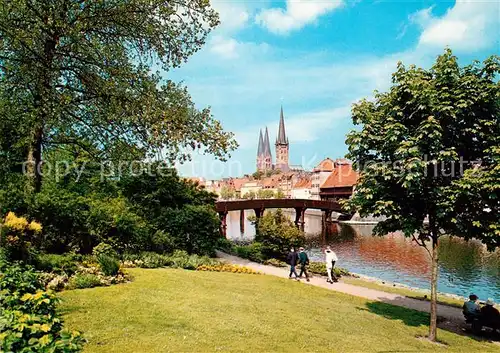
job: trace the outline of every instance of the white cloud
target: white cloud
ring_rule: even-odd
[[[221,22],[217,30],[221,32],[234,31],[243,28],[247,23],[250,17],[249,10],[245,5],[245,3],[240,1],[216,0],[212,0],[210,3],[212,7],[219,13],[220,22]]]
[[[456,4],[451,8],[441,17],[436,17],[432,15],[432,7],[422,10],[411,16],[411,20],[419,24],[423,29],[422,33],[419,40],[419,46],[430,47],[438,47],[442,48],[446,46],[456,50],[467,51],[473,51],[483,49],[498,41],[498,35],[500,31],[500,2],[496,1],[481,1],[457,0]]]
[[[216,35],[213,35],[209,42],[208,46],[211,52],[224,59],[235,59],[242,55],[260,53],[262,54],[267,52],[269,49],[269,45],[266,43],[262,43],[258,44],[251,42],[240,42],[234,39],[234,38]]]
[[[324,0],[320,1],[302,0],[287,0],[286,5],[286,10],[279,8],[272,8],[261,11],[256,17],[256,23],[266,28],[273,33],[284,34],[294,30],[299,29],[310,23],[314,22],[319,17],[343,5],[344,4],[343,0]]]
[[[222,58],[229,59],[238,57],[237,48],[239,44],[235,39],[231,38],[227,38],[220,36],[214,36],[211,40],[209,45],[210,47],[210,51],[222,57]]]

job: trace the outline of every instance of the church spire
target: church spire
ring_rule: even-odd
[[[263,144],[263,154],[266,156],[271,156],[270,144],[269,137],[268,129],[266,126],[265,133]]]
[[[282,105],[281,107],[280,118],[278,136],[277,134],[276,144],[288,144],[288,140],[286,136],[284,120],[283,107]]]
[[[257,156],[261,156],[263,153],[264,148],[262,147],[264,146],[263,139],[262,129],[260,129],[259,140],[258,145],[258,149]]]

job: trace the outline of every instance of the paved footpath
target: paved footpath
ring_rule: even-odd
[[[301,283],[308,284],[343,293],[364,298],[371,300],[378,301],[423,312],[430,313],[430,303],[425,301],[410,298],[400,295],[381,291],[344,283],[340,280],[339,282],[331,284],[327,283],[325,277],[315,275],[308,283],[304,278]],[[246,266],[262,273],[284,278],[288,278],[289,268],[280,268],[272,266],[264,265],[224,253],[218,251],[216,256],[232,264]],[[454,322],[463,322],[463,315],[461,309],[445,305],[438,304],[438,316]]]

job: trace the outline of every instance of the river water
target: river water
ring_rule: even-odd
[[[338,266],[343,267],[354,273],[378,278],[385,281],[394,282],[425,289],[430,289],[430,259],[427,251],[399,233],[394,233],[379,237],[371,236],[373,225],[359,225],[333,224],[328,236],[321,236],[321,214],[306,214],[305,223],[305,230],[308,241],[307,251],[313,261],[323,261],[321,249],[330,244],[339,257]],[[467,242],[455,237],[442,237],[440,244],[440,257],[438,291],[464,296],[475,293],[483,300],[493,298],[496,302],[500,302],[500,251],[489,253],[481,243],[474,241]],[[245,211],[245,225],[243,233],[240,228],[240,211],[228,213],[228,219],[227,238],[237,241],[252,241],[255,235],[255,229],[247,219],[248,216],[253,215],[253,211]],[[294,212],[289,212],[290,218],[294,217]]]

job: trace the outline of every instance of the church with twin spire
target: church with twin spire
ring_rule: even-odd
[[[280,118],[278,132],[275,144],[275,150],[276,160],[274,165],[271,151],[268,128],[266,126],[264,136],[261,129],[260,131],[257,156],[257,170],[262,171],[279,170],[283,172],[289,171],[289,142],[285,130],[283,107],[281,107]]]

